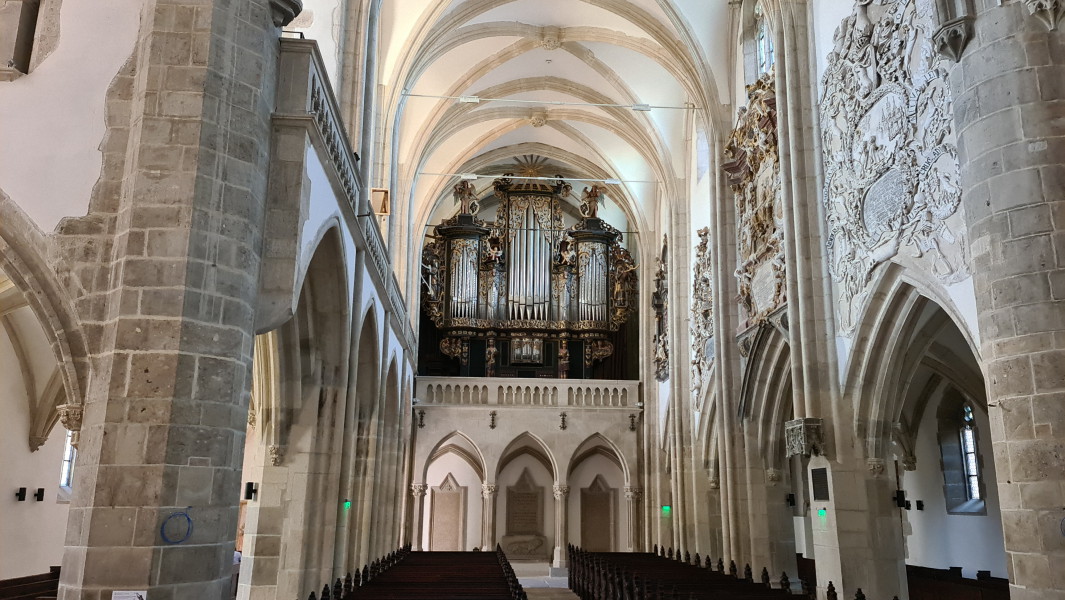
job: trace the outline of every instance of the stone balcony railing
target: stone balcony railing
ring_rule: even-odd
[[[417,377],[416,397],[419,407],[438,406],[487,406],[617,408],[633,409],[642,407],[639,394],[639,382],[619,380],[556,379],[482,378],[459,377]]]
[[[405,343],[410,350],[416,348],[414,335],[403,294],[393,271],[392,264],[376,219],[359,217],[360,199],[366,192],[357,164],[353,147],[340,116],[341,112],[316,42],[312,40],[285,37],[280,40],[281,53],[278,101],[274,118],[275,122],[283,120],[289,123],[302,122],[314,130],[317,135],[316,144],[325,165],[332,168],[336,180],[353,217],[350,230],[357,246],[369,255],[367,264],[372,276],[383,288],[383,294],[388,300],[391,315],[396,318]]]

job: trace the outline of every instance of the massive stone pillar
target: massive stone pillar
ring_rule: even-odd
[[[59,598],[89,600],[109,599],[115,590],[147,590],[149,598],[228,598],[237,518],[266,197],[270,128],[278,50],[276,26],[293,15],[299,0],[159,1],[145,3],[130,85],[117,93],[129,95],[129,114],[112,114],[109,126],[128,126],[125,161],[105,168],[120,171],[122,184],[104,211],[66,224],[65,229],[102,227],[100,244],[109,243],[108,261],[79,305],[95,345],[85,404],[80,456],[69,519]],[[286,16],[273,12],[289,6]]]
[[[1061,533],[1065,448],[1065,31],[1060,22],[1065,6],[1060,0],[1032,0],[1006,2],[976,1],[975,35],[951,74],[965,211],[969,229],[983,359],[987,370],[991,428],[1012,599],[1061,597],[1065,594],[1065,538]]]

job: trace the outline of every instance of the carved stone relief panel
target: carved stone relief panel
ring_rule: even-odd
[[[459,485],[453,474],[449,473],[441,484],[432,488],[430,515],[430,549],[436,551],[459,551],[464,549],[466,502],[466,487]]]
[[[654,340],[654,352],[656,372],[656,380],[661,381],[669,380],[669,346],[668,323],[668,308],[669,304],[668,283],[667,251],[668,245],[667,236],[664,235],[662,247],[655,276],[655,290],[652,296],[652,301],[655,317],[656,326]]]
[[[691,388],[693,396],[698,397],[703,387],[704,379],[709,375],[709,369],[714,357],[713,335],[714,325],[713,296],[713,273],[711,252],[709,246],[709,228],[704,227],[697,232],[700,240],[695,249],[691,303]]]
[[[771,71],[748,87],[748,105],[740,111],[736,126],[725,149],[725,169],[736,200],[738,222],[738,258],[740,263],[736,272],[739,288],[739,300],[751,325],[764,321],[766,316],[785,302],[785,265],[782,234],[780,169],[778,151],[775,76]]]
[[[947,285],[969,277],[960,206],[961,193],[955,136],[952,121],[952,101],[946,77],[950,64],[936,49],[934,9],[932,0],[862,0],[838,29],[822,82],[823,91],[820,107],[826,180],[823,199],[828,222],[829,269],[836,286],[839,333],[851,335],[877,266],[890,261],[929,272]]]

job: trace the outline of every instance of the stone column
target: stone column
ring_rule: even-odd
[[[497,485],[486,482],[482,483],[482,551],[494,551],[496,543],[496,503]]]
[[[636,552],[640,551],[640,538],[639,534],[640,530],[639,526],[640,518],[640,507],[643,493],[640,487],[625,486],[624,492],[627,503],[629,527],[628,551],[632,552]]]
[[[410,487],[412,497],[414,498],[412,519],[411,522],[411,534],[412,550],[420,552],[423,548],[423,530],[424,500],[428,487],[426,483],[412,483]]]
[[[1065,166],[1065,28],[1061,27],[1065,4],[1060,0],[1026,0],[1013,3],[977,2],[974,36],[951,75],[965,213],[969,231],[982,356],[987,373],[988,405],[1012,598],[1060,597],[1065,587],[1065,539],[1061,533],[1065,445]]]
[[[557,484],[553,485],[553,492],[555,500],[555,547],[552,568],[565,568],[567,565],[567,535],[568,529],[567,516],[568,512],[567,507],[567,499],[569,491],[569,486]]]
[[[293,3],[286,0],[207,1],[194,3],[158,0],[142,16],[137,47],[129,62],[135,73],[114,98],[129,99],[128,121],[116,116],[128,130],[127,155],[118,165],[104,165],[123,181],[114,197],[93,206],[96,213],[61,224],[62,232],[74,232],[90,223],[108,249],[102,274],[77,302],[93,342],[90,385],[86,388],[80,456],[68,525],[58,597],[64,600],[110,598],[114,590],[146,590],[149,598],[228,598],[237,520],[266,204],[271,114],[276,84],[278,19],[272,9]],[[59,244],[85,244],[74,235],[56,239]]]

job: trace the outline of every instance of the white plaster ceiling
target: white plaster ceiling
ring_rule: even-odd
[[[617,179],[626,183],[606,186],[606,194],[640,230],[654,225],[662,202],[680,201],[690,159],[690,130],[708,115],[722,112],[718,90],[724,82],[729,11],[727,0],[385,0],[382,4],[379,82],[392,145],[380,163],[396,169],[379,177],[391,177],[397,197],[411,208],[409,224],[415,232],[454,210],[449,191],[457,178],[430,173],[499,175],[521,155],[539,155],[551,159],[549,166],[570,177]],[[451,99],[411,96],[475,96],[506,100],[466,104]],[[654,108],[648,112],[631,110],[633,104],[707,109]],[[480,180],[478,189],[490,188],[487,180]],[[623,107],[598,107],[589,104],[615,104]],[[557,34],[557,45],[544,40]],[[575,183],[577,191],[590,183]],[[557,172],[536,173],[549,178]]]

